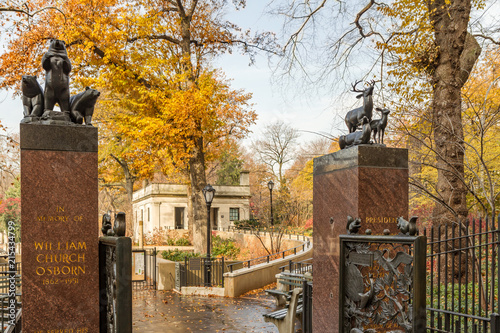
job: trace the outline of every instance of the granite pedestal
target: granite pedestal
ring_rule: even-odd
[[[313,187],[314,217],[313,235],[314,247],[313,332],[318,333],[339,332],[339,300],[339,234],[346,234],[347,216],[358,217],[363,221],[359,233],[365,233],[366,229],[371,229],[373,235],[382,234],[385,228],[392,234],[398,234],[396,219],[400,216],[408,219],[408,153],[406,149],[389,148],[366,145],[353,147],[314,159],[314,183]]]
[[[89,126],[65,125],[21,124],[20,133],[21,158],[22,236],[22,272],[23,332],[30,333],[65,332],[72,333],[99,332],[99,327],[98,187],[97,162],[97,129]]]

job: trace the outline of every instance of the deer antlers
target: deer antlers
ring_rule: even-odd
[[[357,92],[359,93],[364,92],[365,89],[361,90],[356,89],[356,87],[360,82],[361,84],[362,80],[358,80],[360,81],[357,81],[353,84],[351,84],[352,88],[351,92]],[[374,86],[374,85],[376,81],[374,80],[372,80],[368,83],[370,87]]]
[[[355,92],[362,92],[362,90],[357,90],[356,87],[358,84],[362,82],[362,80],[358,80],[360,81],[356,81],[353,85],[352,83],[352,90],[350,91]]]

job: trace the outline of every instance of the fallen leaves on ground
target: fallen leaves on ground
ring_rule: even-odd
[[[262,293],[266,290],[271,289],[276,289],[277,285],[276,281],[272,283],[265,286],[264,287],[249,291],[239,296],[240,297],[246,297],[252,295],[256,295]]]

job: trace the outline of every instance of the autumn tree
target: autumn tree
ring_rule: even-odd
[[[0,123],[0,195],[3,195],[11,186],[15,179],[19,176],[20,170],[19,138],[17,134],[8,133]]]
[[[113,110],[107,110],[102,106],[93,122],[98,124],[99,130],[99,144],[98,159],[99,181],[99,206],[101,214],[108,212],[117,213],[121,211],[126,212],[126,217],[127,231],[131,233],[134,227],[135,217],[133,213],[132,206],[133,193],[136,188],[134,186],[138,178],[137,172],[134,168],[133,160],[129,159],[127,153],[132,147],[127,137],[119,134],[116,129],[116,125],[112,120]]]
[[[432,215],[436,221],[448,223],[465,219],[467,210],[464,158],[464,137],[462,117],[463,102],[461,92],[482,50],[477,40],[483,42],[494,41],[494,36],[481,33],[487,29],[476,22],[470,24],[471,10],[483,11],[484,2],[467,0],[451,1],[446,0],[377,2],[373,1],[342,3],[324,0],[306,1],[291,0],[277,5],[277,11],[287,16],[290,37],[285,47],[286,56],[283,67],[287,72],[296,68],[307,72],[311,78],[324,79],[325,75],[333,74],[336,82],[344,83],[347,78],[344,74],[355,68],[358,76],[360,63],[366,69],[366,73],[386,79],[383,83],[391,93],[391,99],[408,104],[419,105],[421,110],[429,110],[433,144],[436,154],[437,180],[436,185],[437,197],[442,205],[436,205]],[[317,51],[318,47],[329,50],[326,57],[320,52],[315,53],[323,57],[316,77],[306,70],[311,67],[302,66],[307,60],[308,51]],[[311,39],[312,31],[319,32],[319,38]],[[324,33],[320,28],[327,28],[329,33]],[[312,44],[319,41],[325,45]]]
[[[137,177],[148,178],[155,172],[184,172],[189,178],[189,217],[196,249],[203,249],[204,235],[202,226],[206,221],[205,204],[200,190],[206,185],[205,162],[218,154],[217,143],[227,138],[244,136],[256,116],[247,103],[251,95],[232,90],[221,72],[210,68],[210,60],[241,45],[243,51],[252,54],[253,50],[272,46],[272,36],[264,34],[252,37],[249,32],[243,32],[234,24],[224,20],[223,15],[228,3],[222,0],[206,1],[189,0],[165,1],[148,0],[132,2],[116,0],[93,1],[87,0],[70,0],[58,4],[60,11],[44,10],[28,20],[20,14],[14,22],[15,28],[5,36],[9,39],[9,50],[0,57],[0,88],[11,87],[18,85],[18,73],[40,75],[39,61],[46,48],[46,40],[55,37],[66,41],[69,56],[73,63],[72,84],[76,89],[89,86],[106,91],[100,103],[116,110],[110,121],[117,122],[116,134],[127,138],[130,149],[120,157],[120,161],[131,161]],[[52,2],[39,0],[39,7],[47,7]],[[233,4],[238,8],[244,8],[244,0]]]
[[[9,220],[15,222],[15,226],[16,240],[20,241],[21,210],[21,199],[20,182],[19,178],[16,178],[11,185],[7,190],[0,198],[0,231],[5,232],[7,229]]]
[[[290,197],[290,201],[287,205],[290,213],[288,217],[290,224],[297,226],[304,226],[308,220],[312,220],[313,196],[313,158],[333,152],[333,149],[338,149],[338,145],[330,139],[321,137],[301,145],[297,152],[297,156],[294,161],[293,165],[287,170],[286,175],[289,182]]]
[[[290,200],[290,193],[285,175],[286,169],[293,160],[296,152],[297,141],[299,134],[297,130],[283,121],[279,120],[266,126],[263,132],[261,139],[255,141],[252,145],[252,150],[255,151],[258,161],[266,166],[266,172],[270,175],[270,179],[277,181],[273,191],[273,219],[275,223],[280,223],[288,220],[288,212],[286,203]]]
[[[243,169],[243,164],[244,162],[241,155],[240,147],[237,142],[229,141],[225,146],[225,147],[220,155],[220,157],[215,160],[212,167],[214,182],[217,185],[240,185],[240,176]]]
[[[464,135],[464,185],[467,191],[467,208],[474,213],[479,213],[483,215],[496,215],[496,208],[498,204],[498,181],[496,173],[498,166],[497,160],[498,152],[498,139],[497,135],[499,120],[498,79],[497,67],[498,59],[496,49],[486,50],[482,60],[477,64],[462,91],[463,101],[463,110],[462,114]],[[410,174],[412,214],[420,216],[425,220],[430,217],[429,208],[433,206],[430,198],[441,205],[446,206],[437,189],[437,180],[436,151],[432,138],[432,115],[429,108],[422,110],[415,106],[407,109],[407,114],[411,115],[411,119],[400,119],[397,123],[400,140],[407,141],[406,145],[410,150]]]
[[[500,60],[497,50],[493,49],[487,52],[484,60],[476,67],[465,87],[464,94],[466,109],[464,113],[464,120],[465,172],[467,188],[472,195],[468,205],[485,215],[497,216],[496,208],[500,203],[500,158],[500,109],[500,74],[499,70]]]
[[[250,218],[256,219],[260,221],[268,221],[270,216],[269,203],[269,191],[267,186],[270,176],[265,165],[255,158],[255,154],[254,151],[248,148],[242,148],[242,153],[241,157],[243,161],[243,168],[249,171],[249,179],[251,196],[250,201]]]
[[[464,109],[462,113],[464,134],[464,158],[465,176],[464,181],[467,192],[467,205],[470,210],[486,215],[496,215],[499,194],[498,185],[499,179],[496,171],[498,167],[497,157],[500,153],[498,149],[498,127],[500,123],[500,105],[498,85],[499,77],[497,70],[498,66],[498,53],[494,48],[486,51],[483,58],[474,69],[462,92],[464,103]],[[419,186],[423,187],[424,183],[430,183],[437,178],[436,166],[432,164],[432,156],[436,153],[430,140],[431,130],[431,118],[424,111],[419,126],[413,126],[410,135],[421,153],[419,159],[422,165]],[[436,188],[431,189],[427,186],[426,191],[436,195]]]
[[[280,120],[265,126],[263,133],[262,138],[253,143],[252,148],[257,154],[259,161],[266,165],[269,173],[281,184],[285,184],[285,170],[288,163],[294,160],[297,141],[300,135],[298,131],[290,125]]]

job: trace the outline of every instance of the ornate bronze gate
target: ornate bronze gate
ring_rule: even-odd
[[[403,332],[425,332],[426,320],[425,310],[426,284],[426,236],[374,236],[340,235],[340,270],[341,274],[340,295],[340,316],[341,332],[349,332],[353,329],[358,329],[360,333],[371,330],[378,332],[398,331]]]

